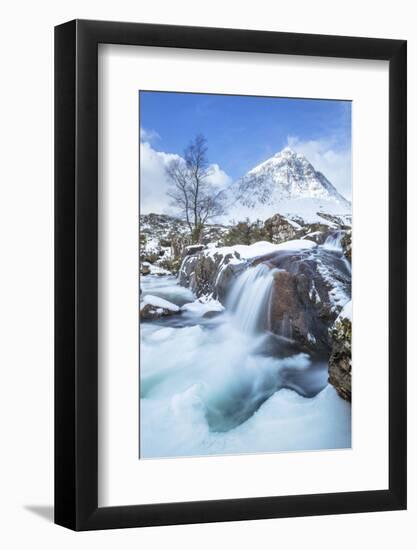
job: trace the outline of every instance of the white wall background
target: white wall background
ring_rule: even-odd
[[[407,549],[415,548],[417,537],[417,479],[416,364],[415,337],[417,328],[414,314],[416,307],[417,256],[415,246],[417,235],[416,190],[417,102],[417,38],[413,2],[405,0],[372,2],[326,0],[283,2],[265,0],[232,2],[221,0],[194,3],[183,0],[154,0],[148,3],[126,0],[40,0],[36,2],[14,0],[2,8],[1,43],[0,129],[1,141],[0,182],[0,241],[1,245],[0,294],[1,373],[0,392],[1,445],[0,460],[0,540],[3,547],[9,549],[30,547],[49,549],[89,548],[93,545],[102,548],[178,548],[185,549],[228,548],[278,547],[334,549],[350,549],[370,544],[380,550],[396,547]],[[412,283],[409,290],[409,511],[402,512],[261,521],[240,523],[154,528],[76,534],[52,524],[53,466],[53,90],[53,26],[76,17],[80,18],[261,29],[299,32],[383,37],[408,39],[409,57],[409,279]]]

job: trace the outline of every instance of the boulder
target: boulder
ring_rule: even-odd
[[[352,332],[351,313],[351,301],[344,308],[336,320],[330,332],[333,343],[332,351],[329,361],[329,382],[333,385],[340,396],[347,401],[351,401],[351,371],[352,367],[351,360],[351,338]]]
[[[270,328],[273,333],[295,341],[308,350],[316,352],[329,352],[331,345],[328,330],[329,325],[338,314],[331,309],[329,294],[325,283],[313,264],[300,266],[299,273],[294,273],[284,270],[274,272],[274,282],[271,296],[270,311]]]
[[[193,255],[204,250],[205,246],[206,245],[200,244],[193,244],[195,245],[190,245],[185,247],[183,254],[184,257],[187,256]]]
[[[291,240],[297,239],[300,234],[300,228],[298,224],[294,222],[291,223],[287,218],[279,214],[275,214],[274,216],[264,221],[264,230],[268,236],[270,241],[274,244],[279,244]]]
[[[304,225],[304,237],[302,238],[307,238],[314,241],[319,245],[325,244],[324,243],[328,237],[333,231],[334,233],[334,229],[328,225],[321,223],[315,222],[317,223],[312,223]]]
[[[180,313],[181,312],[180,308],[176,305],[162,298],[148,294],[143,297],[140,306],[140,310],[139,314],[140,320],[154,320],[158,319],[162,317]],[[142,292],[141,295],[142,298]]]
[[[179,284],[186,287],[190,288],[194,294],[198,297],[206,295],[212,295],[222,301],[225,295],[228,285],[233,277],[234,271],[228,267],[242,262],[239,253],[235,251],[224,253],[219,249],[207,249],[184,257],[179,273]]]
[[[350,276],[342,259],[317,249],[313,253],[306,251],[292,252],[288,251],[280,252],[267,259],[267,264],[272,268],[276,268],[270,302],[270,328],[273,333],[293,340],[309,351],[329,356],[331,352],[333,343],[329,330],[333,325],[343,305],[350,297]]]

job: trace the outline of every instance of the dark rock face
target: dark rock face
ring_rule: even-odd
[[[271,298],[270,311],[270,325],[272,332],[298,342],[302,347],[314,352],[330,353],[332,343],[329,333],[329,327],[333,324],[339,312],[332,302],[331,291],[331,276],[337,276],[347,292],[349,285],[348,277],[343,269],[343,265],[336,263],[331,255],[325,254],[313,254],[304,252],[294,253],[283,252],[268,261],[279,270],[274,273],[274,284]],[[328,263],[323,271],[323,265]]]
[[[238,264],[234,264],[230,263],[224,266],[220,273],[218,275],[216,279],[215,287],[214,291],[214,295],[222,304],[226,304],[226,299],[229,291],[240,274],[245,270],[247,266],[246,261]]]
[[[211,294],[223,302],[228,288],[238,269],[238,267],[235,262],[241,260],[240,255],[236,252],[225,254],[218,252],[206,254],[203,250],[195,254],[187,255],[183,260],[179,273],[179,284],[189,288],[199,297]]]
[[[346,232],[346,233],[342,239],[341,243],[343,251],[344,254],[349,261],[350,263],[352,260],[351,256],[352,254],[352,231],[350,230]]]
[[[350,320],[345,318],[338,318],[331,332],[333,343],[332,352],[329,361],[329,382],[333,385],[340,396],[346,400],[351,401],[351,333],[352,329]]]
[[[297,276],[285,271],[279,271],[274,276],[274,284],[270,308],[270,320],[272,332],[298,342],[305,348],[322,349],[327,350],[329,346],[327,331],[327,324],[319,315],[320,311],[313,299],[309,298],[308,284],[304,275]]]
[[[335,289],[350,297],[350,275],[344,267],[343,260],[333,255],[321,251],[316,258],[314,254],[307,258],[302,254],[288,254],[269,260],[281,269],[274,274],[274,283],[270,308],[270,327],[273,332],[296,342],[309,352],[322,354],[328,357],[329,371],[329,381],[343,399],[351,401],[351,320],[340,312],[340,306],[335,306],[333,299]]]
[[[205,247],[203,244],[196,244],[194,245],[190,245],[186,247],[183,253],[183,256],[188,256],[193,255],[197,253],[202,251]]]
[[[145,304],[140,310],[139,317],[141,321],[154,320],[159,319],[162,317],[176,314],[180,313],[180,310],[176,311],[168,309],[155,306],[151,304]]]

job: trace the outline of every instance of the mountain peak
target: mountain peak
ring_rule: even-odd
[[[321,172],[317,171],[305,156],[296,152],[288,146],[252,169],[236,183],[237,187],[234,199],[242,205],[255,211],[269,209],[273,213],[279,212],[284,203],[296,213],[301,201],[310,201],[312,209],[317,211],[323,208],[333,207],[342,211],[350,211],[351,205]]]
[[[286,145],[281,151],[277,152],[274,156],[267,160],[264,164],[271,162],[277,162],[285,164],[287,163],[294,164],[300,164],[305,166],[305,169],[314,170],[310,162],[305,155],[301,153],[296,151],[290,147]]]
[[[292,157],[297,156],[297,153],[292,149],[288,146],[287,146],[282,149],[282,150],[277,152],[274,156],[275,157],[281,157],[285,156],[288,157]]]

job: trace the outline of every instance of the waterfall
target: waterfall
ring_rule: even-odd
[[[339,230],[335,232],[328,236],[324,244],[323,243],[323,248],[328,249],[326,250],[341,252],[343,251],[342,246],[342,241],[344,234],[344,232]]]
[[[257,266],[246,269],[239,277],[233,287],[227,300],[227,307],[232,311],[235,324],[241,331],[247,334],[253,334],[269,327],[269,314],[270,298],[274,279],[272,270],[264,264],[258,264]]]

